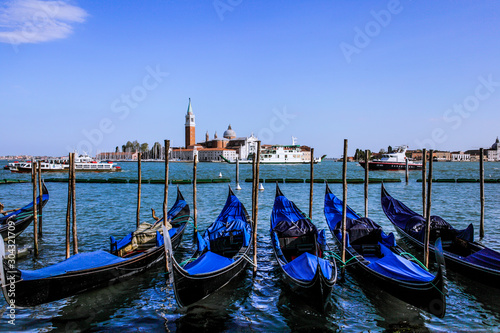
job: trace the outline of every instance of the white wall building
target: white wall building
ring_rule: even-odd
[[[453,162],[460,161],[470,161],[470,154],[466,154],[466,153],[462,151],[457,151],[459,152],[452,152],[451,155],[451,161],[455,161]]]

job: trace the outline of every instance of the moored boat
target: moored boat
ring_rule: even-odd
[[[346,212],[346,262],[350,262],[349,268],[360,277],[381,288],[396,297],[410,304],[441,318],[446,314],[446,296],[445,269],[440,240],[436,241],[438,270],[435,276],[429,272],[412,256],[405,251],[397,244],[393,233],[385,234],[382,227],[369,218],[362,218],[347,205]],[[343,202],[335,196],[327,185],[325,195],[324,212],[327,223],[339,249],[342,245],[342,222]]]
[[[121,167],[112,162],[107,162],[98,161],[85,154],[78,154],[75,158],[75,172],[112,172],[121,171]],[[43,173],[49,172],[53,173],[58,172],[68,172],[69,168],[69,163],[68,159],[52,159],[54,160],[41,161],[41,165],[40,168]],[[32,161],[27,161],[19,163],[8,167],[10,171],[16,173],[32,173]]]
[[[225,205],[217,218],[202,235],[197,234],[197,249],[191,258],[180,265],[173,256],[169,246],[170,242],[169,238],[165,237],[165,250],[168,262],[169,272],[169,282],[173,283],[175,295],[179,307],[186,307],[204,299],[223,287],[242,272],[248,264],[252,238],[252,223],[243,205],[229,187],[229,192]]]
[[[33,208],[33,201],[25,206],[19,209],[4,216],[0,216],[0,237],[3,239],[8,240],[6,239],[12,240],[20,234],[31,224],[34,219]],[[44,182],[42,182],[42,209],[49,200],[49,193],[46,187]],[[40,203],[40,197],[37,197],[36,204],[39,205]]]
[[[270,233],[273,249],[285,283],[293,292],[301,296],[309,303],[321,309],[325,307],[337,280],[337,270],[335,260],[329,255],[324,230],[319,231],[316,227],[300,210],[295,204],[284,196],[276,184],[276,194],[270,221]]]
[[[447,265],[449,268],[478,281],[500,289],[500,253],[479,243],[474,241],[474,230],[472,224],[462,230],[457,230],[446,221],[438,216],[431,216],[431,221],[430,242],[433,243],[439,236],[442,240],[444,257]],[[389,195],[384,186],[382,186],[381,199],[382,207],[386,215],[403,239],[410,244],[414,245],[418,250],[422,251],[424,247],[424,243],[426,220],[423,216],[413,211],[401,202]],[[435,247],[430,245],[429,250],[434,253]]]
[[[61,262],[36,270],[23,270],[13,267],[14,263],[5,253],[3,240],[0,240],[0,260],[2,264],[0,268],[0,280],[3,293],[7,303],[14,307],[29,307],[58,300],[100,287],[104,287],[131,277],[152,267],[164,259],[164,246],[162,233],[156,231],[154,241],[147,249],[133,249],[129,251],[124,251],[119,257],[103,250],[76,254]],[[178,195],[177,201],[169,211],[167,219],[172,222],[172,228],[166,232],[172,239],[174,244],[178,244],[183,234],[188,218],[185,214],[186,202]],[[163,224],[161,220],[156,223]]]
[[[407,146],[404,145],[397,148],[395,152],[383,154],[381,158],[376,160],[370,161],[368,162],[368,166],[369,170],[382,170],[391,171],[406,170],[406,160],[408,159],[408,170],[422,170],[422,163],[411,161],[407,158],[406,155]],[[365,162],[360,160],[359,164],[365,169]]]

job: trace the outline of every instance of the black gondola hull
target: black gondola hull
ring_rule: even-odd
[[[222,270],[205,274],[191,275],[189,274],[174,261],[173,263],[174,285],[174,290],[179,307],[185,307],[195,303],[207,297],[226,285],[233,279],[244,271],[244,270],[249,262],[241,256],[240,259]],[[247,258],[250,251],[250,247],[249,246],[245,252]]]
[[[101,287],[109,287],[116,283],[131,277],[150,268],[164,259],[164,252],[163,247],[158,247],[146,253],[145,253],[135,260],[131,260],[124,263],[102,267],[98,269],[92,269],[84,271],[79,271],[68,274],[36,280],[20,280],[16,282],[14,287],[15,293],[13,300],[17,307],[29,307],[65,298],[70,296],[79,294],[89,290]],[[9,272],[7,272],[7,279],[9,279]]]

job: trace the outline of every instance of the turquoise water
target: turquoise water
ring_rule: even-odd
[[[190,331],[194,330],[221,331],[276,331],[285,332],[301,330],[342,331],[466,331],[497,331],[500,324],[500,290],[493,290],[448,270],[447,314],[443,319],[433,317],[402,302],[383,291],[373,288],[347,273],[346,281],[334,286],[332,306],[326,313],[319,313],[288,294],[283,288],[268,237],[269,220],[275,192],[275,184],[264,183],[265,190],[259,193],[258,246],[258,272],[254,279],[250,269],[237,280],[206,301],[187,310],[177,308],[173,291],[165,282],[162,267],[155,269],[125,282],[29,309],[16,309],[16,327],[7,323],[7,302],[0,298],[0,329],[10,331],[89,330]],[[77,217],[80,252],[109,249],[109,236],[121,237],[134,229],[137,203],[137,184],[103,184],[77,183]],[[18,267],[25,269],[37,269],[63,260],[65,255],[65,221],[67,184],[47,182],[51,198],[44,211],[44,236],[40,242],[41,250],[39,259],[28,258],[19,260]],[[433,183],[432,214],[440,215],[458,228],[464,228],[473,222],[478,239],[479,220],[479,183]],[[216,218],[226,199],[228,184],[198,184],[198,213],[199,229],[203,230]],[[421,183],[416,182],[422,172],[410,172],[410,182],[406,186],[403,172],[371,172],[370,177],[403,179],[401,183],[386,183],[389,193],[416,211],[421,211]],[[485,222],[486,236],[482,242],[495,250],[500,250],[500,183],[485,185]],[[434,178],[479,178],[478,163],[442,163],[434,163]],[[0,201],[9,209],[23,205],[31,200],[31,184],[0,184]],[[151,221],[150,207],[162,214],[163,184],[142,184],[141,221]],[[261,178],[309,178],[309,165],[261,165]],[[369,190],[369,215],[388,232],[395,231],[380,208],[380,184],[372,184]],[[198,178],[217,178],[220,172],[224,178],[231,178],[230,185],[234,188],[235,166],[221,163],[199,163]],[[286,184],[280,184],[283,193],[304,211],[308,211],[309,184]],[[314,184],[313,220],[319,228],[326,228],[323,212],[325,184]],[[250,212],[251,184],[243,181],[251,176],[251,165],[240,165],[241,191],[234,191]],[[325,161],[315,167],[315,178],[341,178],[342,163]],[[109,174],[77,174],[83,178],[137,178],[136,163],[119,163],[124,172]],[[357,212],[364,213],[363,184],[348,184],[348,204]],[[189,179],[192,175],[192,164],[170,163],[170,179]],[[142,165],[143,179],[162,179],[163,163],[147,162]],[[181,260],[189,256],[193,247],[192,239],[193,227],[189,226],[176,256]],[[485,163],[485,178],[500,179],[500,163]],[[364,178],[364,170],[355,163],[348,163],[348,178]],[[32,245],[32,226],[17,239],[19,245]],[[192,185],[179,185],[188,203],[192,204]],[[1,170],[0,178],[28,179],[28,175],[17,175]],[[169,185],[169,207],[175,201],[175,185]],[[342,184],[330,184],[333,193],[342,197]],[[47,177],[63,177],[67,175],[51,175]]]

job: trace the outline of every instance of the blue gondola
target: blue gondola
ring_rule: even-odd
[[[270,221],[270,232],[272,244],[277,261],[282,271],[283,280],[292,291],[301,296],[311,304],[315,306],[324,307],[337,280],[337,272],[335,260],[328,254],[324,230],[318,231],[315,225],[297,207],[293,202],[287,199],[276,184],[276,195]]]
[[[167,255],[169,271],[169,282],[173,284],[177,302],[180,307],[186,307],[209,296],[227,284],[244,270],[249,261],[248,255],[251,249],[252,235],[252,223],[243,205],[229,187],[229,192],[225,205],[218,217],[202,235],[197,234],[197,249],[191,258],[183,266],[176,261],[170,249],[170,240],[165,237],[165,250]]]
[[[394,296],[406,302],[442,318],[445,314],[446,308],[446,292],[444,259],[442,257],[442,251],[437,251],[438,271],[435,276],[415,262],[413,257],[404,251],[397,244],[393,233],[385,234],[381,227],[371,219],[360,217],[347,205],[346,218],[346,262],[350,262],[349,267],[360,276],[368,279]],[[335,196],[327,185],[325,196],[324,211],[326,220],[332,234],[339,247],[342,247],[342,222],[343,202]],[[441,248],[439,239],[436,243],[436,247]]]
[[[0,239],[0,260],[3,264],[0,268],[0,279],[3,293],[8,304],[14,303],[16,307],[28,307],[50,302],[61,299],[126,279],[143,271],[164,260],[163,237],[158,231],[154,231],[154,241],[150,247],[141,251],[122,251],[119,256],[105,251],[98,251],[76,254],[61,262],[41,269],[31,271],[16,269],[10,261],[4,250],[4,243]],[[177,245],[184,232],[189,215],[189,207],[178,190],[177,200],[168,213],[168,220],[172,222],[172,227],[167,233]],[[111,248],[117,250],[128,242],[127,237],[118,243],[112,239]],[[156,222],[160,228],[162,220]]]
[[[24,231],[31,223],[34,219],[33,208],[33,201],[31,203],[19,209],[4,216],[0,216],[0,237],[5,240],[12,239],[16,237]],[[49,199],[49,193],[44,183],[42,183],[42,206],[43,208]],[[41,201],[39,196],[37,199],[37,205]]]
[[[439,216],[431,216],[431,224],[430,241],[433,242],[436,238],[441,237],[443,244],[444,256],[448,267],[458,272],[471,278],[499,289],[500,285],[500,253],[481,244],[474,241],[474,230],[472,224],[462,230],[458,230],[454,228],[447,222]],[[403,239],[409,243],[415,245],[418,249],[423,250],[423,245],[426,221],[424,217],[409,208],[401,202],[390,196],[382,185],[381,201],[383,209],[385,213]],[[435,250],[433,246],[430,246],[431,253]]]

